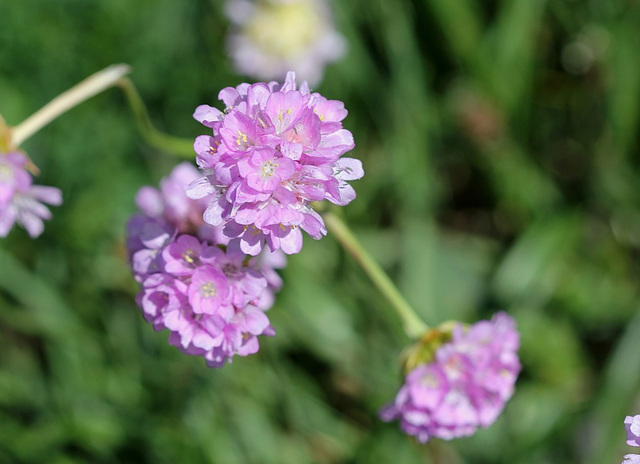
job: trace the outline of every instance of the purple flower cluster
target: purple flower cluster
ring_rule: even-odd
[[[327,234],[323,219],[312,207],[312,203],[326,199],[335,204],[346,205],[355,198],[355,190],[346,182],[361,178],[364,174],[360,160],[340,157],[354,147],[353,135],[341,125],[347,113],[342,102],[327,99],[317,93],[311,93],[306,83],[296,90],[295,75],[289,72],[283,85],[273,82],[224,88],[218,96],[227,106],[224,112],[206,105],[198,106],[193,117],[212,130],[212,135],[199,135],[194,144],[198,164],[206,175],[189,186],[187,194],[192,199],[210,198],[203,219],[212,226],[220,226],[226,238],[239,239],[241,251],[253,256],[259,254],[265,242],[272,251],[279,249],[288,254],[298,253],[302,245],[302,229],[316,240]]]
[[[627,416],[624,421],[625,429],[627,436],[626,444],[630,446],[640,447],[640,415],[636,415],[634,416]],[[640,464],[640,455],[636,454],[629,454],[624,456],[625,460],[621,464]]]
[[[517,354],[519,346],[519,335],[515,328],[515,321],[505,313],[498,313],[489,321],[481,321],[467,328],[457,323],[451,334],[451,340],[439,346],[430,362],[420,364],[409,372],[393,403],[383,408],[380,413],[382,419],[388,421],[399,419],[401,428],[407,433],[414,436],[423,443],[434,437],[449,439],[473,434],[480,427],[487,427],[494,422],[513,393],[515,382],[521,367]]]
[[[15,223],[22,225],[31,237],[37,237],[43,232],[44,228],[43,220],[51,219],[51,212],[43,203],[59,206],[62,202],[62,195],[60,190],[53,187],[33,185],[33,178],[26,168],[28,160],[26,156],[22,153],[15,151],[7,153],[0,153],[0,237],[6,237]]]
[[[265,312],[273,303],[275,293],[280,287],[281,281],[274,269],[284,266],[283,254],[266,252],[258,256],[250,257],[240,250],[240,241],[226,239],[219,229],[202,222],[207,202],[187,198],[183,187],[199,176],[198,170],[187,162],[177,166],[168,177],[162,180],[160,190],[144,186],[138,193],[136,201],[142,212],[131,219],[128,226],[128,249],[135,278],[143,285],[137,299],[145,318],[157,330],[168,329],[170,333],[169,342],[187,354],[203,356],[210,367],[221,367],[236,354],[244,356],[258,352],[258,335],[275,335]]]

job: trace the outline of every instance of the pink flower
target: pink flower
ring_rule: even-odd
[[[135,277],[142,286],[137,301],[146,320],[153,324],[155,330],[170,330],[169,342],[186,354],[204,357],[210,367],[220,367],[237,355],[244,356],[257,352],[259,348],[258,335],[273,336],[274,332],[264,311],[271,306],[274,292],[279,288],[275,267],[283,267],[284,261],[269,256],[250,258],[240,250],[239,239],[230,240],[222,235],[220,228],[203,223],[202,214],[206,206],[202,201],[189,199],[180,187],[194,180],[199,171],[183,162],[161,184],[161,191],[146,186],[138,192],[137,201],[144,213],[133,216],[129,223],[127,244]]]
[[[185,283],[167,274],[161,273],[154,273],[145,279],[143,283],[143,290],[138,294],[137,301],[143,312],[145,319],[153,324],[156,330],[162,330],[165,326],[168,315],[180,313],[187,302]]]
[[[30,236],[34,238],[40,235],[44,229],[43,220],[49,220],[52,216],[50,211],[44,203],[57,206],[62,204],[62,195],[59,189],[51,187],[32,185],[32,178],[26,169],[27,159],[24,154],[16,152],[0,153],[0,237],[6,237],[13,226],[16,222],[24,227]]]
[[[513,393],[515,381],[520,370],[520,365],[517,355],[519,336],[515,328],[515,322],[506,313],[498,313],[489,321],[481,321],[466,329],[458,323],[450,332],[436,331],[440,343],[431,362],[420,362],[415,366],[411,366],[404,383],[393,402],[382,409],[380,415],[383,420],[389,421],[398,419],[403,430],[423,443],[434,437],[449,439],[473,434],[480,427],[487,427],[495,421]],[[422,350],[433,350],[432,337],[426,337],[427,345],[420,344],[413,352],[418,354]],[[414,359],[423,359],[421,355]]]
[[[261,197],[260,193],[265,193],[265,199],[269,198],[269,195],[275,192],[281,186],[283,182],[291,178],[296,171],[296,167],[293,161],[287,158],[279,156],[277,151],[267,148],[254,149],[249,157],[239,160],[238,165],[238,173],[244,178],[240,188],[246,193],[244,197],[250,199]]]
[[[200,241],[196,238],[190,235],[180,235],[173,241],[163,248],[162,254],[164,262],[164,268],[166,272],[181,276],[191,276],[198,267],[200,263],[200,255],[203,248]]]
[[[189,300],[195,314],[216,314],[219,308],[230,303],[230,289],[228,281],[226,277],[222,271],[216,267],[209,265],[200,265],[192,274],[188,292]]]
[[[242,311],[238,311],[230,319],[218,318],[220,324],[219,343],[216,343],[216,347],[208,351],[205,356],[207,363],[210,367],[220,367],[226,359],[236,353],[242,356],[246,356],[257,352],[259,347],[257,337],[257,335],[270,333],[269,321],[264,312],[252,306],[246,306]]]
[[[191,183],[187,193],[193,199],[208,199],[208,205],[203,215],[204,221],[214,226],[221,226],[228,239],[239,238],[242,252],[256,256],[265,244],[273,251],[279,249],[288,254],[298,253],[302,246],[302,229],[317,240],[327,233],[322,217],[312,207],[313,202],[327,200],[339,205],[346,205],[355,198],[355,191],[347,182],[364,176],[361,161],[341,156],[355,147],[352,135],[341,123],[347,113],[342,102],[329,100],[316,93],[311,94],[306,83],[297,90],[294,73],[288,73],[284,84],[272,83],[243,84],[235,88],[224,88],[218,96],[227,106],[225,112],[203,105],[196,109],[193,117],[212,130],[212,135],[199,136],[194,143],[198,163],[206,176]]]

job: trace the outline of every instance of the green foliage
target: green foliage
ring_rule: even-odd
[[[356,138],[355,156],[363,160],[366,176],[355,184],[359,198],[344,210],[354,230],[429,324],[457,318],[471,323],[502,309],[516,317],[522,336],[523,371],[515,395],[496,424],[470,438],[419,446],[376,417],[377,409],[392,398],[400,383],[398,357],[408,343],[394,314],[356,265],[329,236],[318,243],[309,239],[283,272],[285,285],[270,315],[278,336],[263,340],[260,353],[218,370],[207,369],[202,360],[183,356],[142,320],[133,299],[138,288],[128,272],[123,245],[124,229],[137,189],[166,175],[177,159],[144,143],[123,94],[114,88],[77,107],[29,139],[23,147],[43,171],[38,183],[61,187],[65,202],[36,241],[17,229],[0,243],[0,463],[388,463],[618,463],[624,453],[623,415],[640,412],[640,320],[638,291],[640,234],[640,168],[637,157],[640,110],[640,8],[636,2],[583,0],[351,0],[333,2],[337,25],[350,43],[347,57],[328,68],[320,90],[330,98],[344,100],[350,113],[344,124]],[[219,89],[248,80],[234,74],[223,48],[227,24],[220,1],[24,0],[0,2],[0,113],[12,126],[88,75],[112,63],[125,62],[158,130],[189,139],[203,132],[190,115],[199,103],[215,104]]]

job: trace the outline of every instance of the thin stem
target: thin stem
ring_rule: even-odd
[[[11,138],[11,144],[14,148],[19,146],[32,135],[62,114],[81,103],[112,86],[123,76],[127,74],[130,70],[129,66],[124,64],[119,64],[110,66],[90,76],[73,87],[55,98],[41,109],[13,128]]]
[[[157,130],[151,123],[146,107],[135,86],[130,79],[123,77],[117,82],[118,86],[122,89],[133,112],[139,129],[142,135],[149,144],[161,150],[175,154],[188,159],[193,159],[195,156],[193,148],[193,140],[176,137],[165,134]]]
[[[392,306],[402,321],[405,331],[409,337],[414,339],[419,337],[429,328],[416,313],[384,271],[365,249],[361,245],[344,221],[333,213],[325,213],[323,216],[328,229],[343,247],[357,262]]]

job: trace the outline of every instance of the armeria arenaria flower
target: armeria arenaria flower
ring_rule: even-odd
[[[626,444],[630,446],[635,446],[640,447],[640,415],[636,415],[634,416],[626,416],[624,423],[627,436]]]
[[[428,332],[408,356],[406,367],[408,374],[394,401],[380,411],[381,418],[386,421],[399,420],[402,429],[423,443],[434,437],[448,439],[471,435],[480,427],[487,427],[495,421],[503,409],[506,402],[513,394],[516,379],[521,367],[517,354],[519,346],[519,335],[515,328],[515,321],[505,313],[498,313],[489,321],[481,321],[469,327],[458,324],[442,330],[436,329]]]
[[[229,87],[222,90],[218,97],[227,105],[224,112],[206,105],[199,106],[194,113],[194,118],[212,129],[212,135],[201,135],[194,143],[198,163],[206,176],[193,183],[187,191],[188,196],[195,199],[209,198],[209,204],[204,214],[204,220],[211,225],[223,227],[222,231],[229,239],[238,238],[243,252],[256,256],[266,243],[272,251],[280,249],[288,254],[298,253],[302,245],[302,229],[317,240],[327,233],[323,219],[312,207],[313,202],[324,200],[340,205],[346,205],[355,198],[355,190],[346,182],[361,178],[364,174],[360,160],[341,157],[355,147],[352,134],[341,125],[347,113],[342,102],[327,99],[317,93],[311,93],[306,83],[296,90],[295,73],[288,73],[284,84],[272,83],[242,84],[235,88]]]
[[[28,160],[26,156],[22,153],[15,151],[7,153],[0,153],[0,237],[6,237],[15,223],[23,226],[31,237],[37,237],[43,232],[44,228],[43,220],[51,219],[52,214],[45,204],[56,205],[62,204],[62,195],[60,190],[53,187],[33,185],[33,178],[26,168]]]
[[[187,354],[203,356],[209,366],[220,367],[237,354],[243,356],[257,352],[259,347],[257,336],[275,334],[264,311],[269,309],[281,284],[273,268],[285,266],[281,260],[269,253],[253,258],[240,251],[239,239],[229,240],[221,234],[219,229],[205,223],[202,218],[207,202],[187,198],[183,187],[199,175],[198,170],[186,162],[177,166],[169,177],[162,180],[160,190],[145,186],[138,192],[137,203],[142,212],[129,221],[128,247],[135,278],[143,287],[136,298],[146,320],[153,324],[156,330],[168,329],[171,333],[168,341]]]
[[[321,80],[326,64],[337,60],[345,54],[346,43],[343,37],[335,30],[328,5],[325,0],[227,0],[225,11],[233,24],[227,42],[228,51],[238,72],[255,78],[268,80],[281,78],[290,70],[295,70],[299,77],[306,80],[313,85],[317,85]]]

